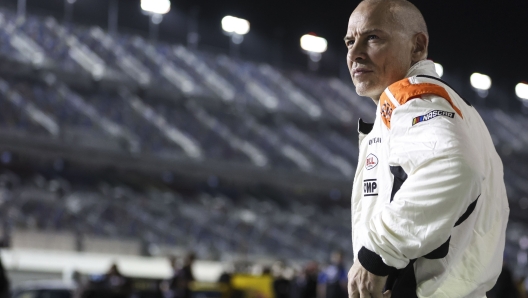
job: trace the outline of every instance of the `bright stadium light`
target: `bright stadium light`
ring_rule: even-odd
[[[327,40],[321,37],[319,37],[312,33],[301,36],[300,45],[303,50],[307,53],[309,58],[308,63],[308,68],[312,71],[317,71],[319,68],[319,63],[322,57],[322,53],[326,52],[328,45]]]
[[[315,53],[324,53],[327,49],[328,44],[326,39],[314,35],[308,34],[302,36],[300,40],[301,48],[308,52]]]
[[[523,100],[527,100],[528,102],[528,83],[520,82],[522,83],[517,84],[515,88],[516,95],[521,99]]]
[[[478,73],[473,73],[470,78],[471,85],[476,89],[486,91],[490,89],[492,83],[490,77],[486,75]]]
[[[141,8],[144,12],[144,14],[149,15],[150,20],[149,25],[149,37],[151,41],[156,41],[158,36],[159,25],[163,19],[163,15],[169,13],[171,6],[171,0],[141,0],[141,5],[140,3]]]
[[[171,3],[170,0],[141,0],[141,9],[146,12],[156,14],[161,14],[159,15],[165,14],[169,12],[171,7]]]
[[[435,65],[435,69],[437,74],[438,74],[440,78],[443,76],[444,70],[442,65],[438,63],[434,63]]]
[[[250,24],[247,20],[231,16],[225,16],[222,20],[221,22],[222,28],[225,32],[232,34],[244,35],[248,33],[250,29]]]
[[[250,24],[247,20],[232,16],[229,15],[224,17],[221,21],[221,26],[224,31],[230,38],[230,50],[231,56],[235,57],[239,57],[239,47],[241,43],[242,43],[244,39],[244,35],[248,33],[250,29]]]

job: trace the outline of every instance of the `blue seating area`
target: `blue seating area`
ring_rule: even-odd
[[[374,119],[375,107],[371,100],[359,97],[349,82],[294,70],[279,69],[270,65],[240,60],[220,54],[191,50],[181,45],[152,43],[139,36],[127,34],[111,35],[97,27],[65,26],[50,17],[29,16],[18,20],[11,11],[0,9],[0,55],[33,65],[41,52],[45,56],[37,78],[0,76],[0,134],[16,133],[30,138],[41,137],[68,142],[66,135],[72,131],[81,138],[88,135],[107,139],[106,147],[120,154],[135,154],[161,159],[186,158],[197,162],[220,161],[262,169],[285,170],[352,181],[358,160],[357,122],[359,118]],[[350,211],[335,202],[304,202],[297,193],[281,192],[274,198],[244,191],[236,195],[222,190],[212,193],[199,188],[192,195],[145,184],[140,190],[102,180],[92,183],[78,184],[65,178],[59,182],[36,173],[33,177],[17,177],[19,193],[36,189],[38,195],[21,196],[15,203],[17,212],[13,219],[18,227],[61,230],[80,229],[85,233],[107,236],[138,237],[155,244],[193,245],[207,255],[214,255],[215,251],[269,255],[279,255],[284,258],[325,258],[328,251],[337,248],[348,249],[350,234]],[[528,201],[527,170],[517,162],[528,154],[528,119],[520,114],[507,114],[501,110],[476,106],[487,126],[505,165],[505,177],[512,209],[517,217],[521,200]],[[104,78],[112,80],[113,88],[82,88],[74,86],[54,75],[54,71],[73,76],[92,76],[95,83]],[[52,183],[65,185],[61,195],[49,188]],[[82,142],[70,142],[70,146],[85,146]],[[3,172],[4,178],[19,175]]]

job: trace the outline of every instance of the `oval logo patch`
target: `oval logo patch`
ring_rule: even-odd
[[[370,170],[377,166],[378,162],[378,158],[373,154],[372,153],[368,155],[366,159],[366,163],[365,168],[368,170]]]

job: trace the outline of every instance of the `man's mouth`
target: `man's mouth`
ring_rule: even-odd
[[[373,71],[365,68],[355,68],[357,69],[353,69],[353,77],[357,77],[370,73],[374,72]]]

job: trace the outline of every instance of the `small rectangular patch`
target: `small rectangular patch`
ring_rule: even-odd
[[[378,196],[378,188],[377,179],[368,179],[364,180],[364,195],[365,197],[372,196]]]
[[[439,110],[434,110],[432,111],[427,113],[427,114],[413,118],[412,122],[412,126],[413,126],[421,122],[424,122],[435,118],[439,116],[443,116],[451,118],[454,118],[455,114],[454,112],[450,112]]]

